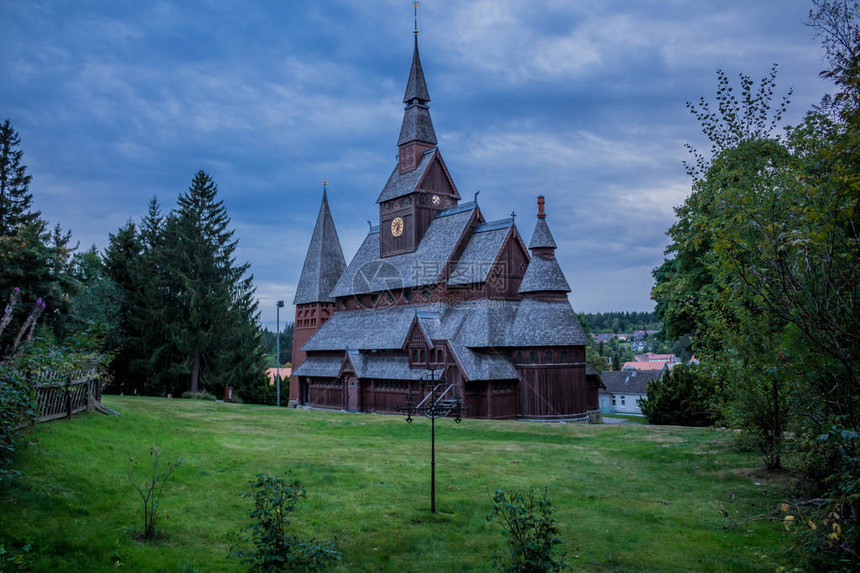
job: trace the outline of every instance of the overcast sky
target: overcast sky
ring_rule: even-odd
[[[110,1],[0,2],[0,120],[8,118],[19,132],[36,205],[48,220],[70,230],[83,247],[105,247],[109,235],[130,219],[138,222],[153,194],[168,211],[200,168],[215,178],[239,239],[238,259],[251,262],[264,323],[274,328],[276,299],[287,300],[287,318],[321,196],[322,179],[328,179],[331,207],[347,260],[351,259],[378,213],[375,201],[393,167],[403,107],[402,99],[412,55],[412,8],[410,0],[227,2],[223,0],[131,3]],[[762,77],[778,62],[780,89],[794,88],[788,121],[795,122],[832,87],[816,75],[823,65],[819,43],[805,23],[811,3],[804,0],[683,1],[423,0],[419,8],[420,48],[440,150],[465,201],[480,189],[479,203],[488,221],[516,213],[519,230],[527,242],[535,226],[535,195],[546,195],[549,224],[559,246],[557,256],[573,290],[569,298],[577,311],[650,310],[651,269],[661,263],[674,210],[690,191],[690,182],[683,169],[686,141],[707,149],[685,102],[715,93],[716,69]]]

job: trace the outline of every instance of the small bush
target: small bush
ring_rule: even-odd
[[[289,483],[280,477],[258,474],[257,479],[249,482],[252,492],[243,492],[242,497],[250,497],[254,499],[254,509],[249,516],[257,521],[249,525],[250,535],[247,539],[254,546],[252,551],[233,550],[230,555],[240,558],[245,566],[255,572],[303,571],[308,573],[323,571],[342,560],[342,554],[337,550],[334,541],[319,541],[315,539],[304,539],[286,532],[290,522],[288,517],[294,510],[300,499],[306,498],[306,490],[297,483]]]
[[[25,427],[34,423],[38,417],[38,405],[36,399],[35,386],[28,381],[24,373],[11,361],[0,362],[0,480],[7,479],[19,473],[11,467],[13,457],[20,444],[21,430]]]
[[[663,377],[649,384],[647,390],[647,400],[642,402],[641,409],[651,424],[666,425],[699,426],[706,427],[715,424],[718,419],[713,402],[718,393],[717,385],[713,378],[695,366],[678,365],[673,370],[664,372]]]
[[[193,392],[187,391],[181,394],[181,399],[194,399],[206,401],[216,401],[217,399],[214,395],[209,393],[205,391],[201,392]]]
[[[151,469],[143,479],[138,478],[136,471],[138,462],[132,458],[129,461],[129,477],[140,497],[143,505],[144,515],[144,528],[141,537],[149,539],[156,537],[157,513],[163,489],[173,474],[182,464],[181,459],[174,462],[168,462],[166,467],[159,468],[161,460],[161,452],[152,444],[150,451]]]
[[[557,536],[558,530],[554,519],[552,505],[545,490],[539,497],[532,490],[525,494],[515,491],[506,492],[498,489],[493,497],[493,510],[487,521],[496,521],[502,526],[506,540],[506,554],[493,554],[495,570],[505,573],[546,573],[562,571],[570,567],[564,562],[565,552],[557,555],[557,547],[562,543]]]

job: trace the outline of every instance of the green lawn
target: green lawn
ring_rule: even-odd
[[[250,500],[239,496],[255,473],[290,474],[307,486],[308,499],[298,507],[294,523],[303,534],[335,539],[346,557],[339,571],[486,571],[503,538],[499,528],[487,522],[491,492],[499,488],[548,488],[574,569],[593,571],[772,571],[781,564],[786,533],[778,522],[754,519],[776,507],[786,481],[764,474],[755,455],[733,453],[724,431],[631,425],[599,426],[505,422],[439,420],[437,427],[437,515],[429,514],[429,420],[421,418],[410,424],[396,416],[335,413],[157,398],[105,397],[105,403],[123,414],[120,418],[89,414],[39,427],[17,462],[26,474],[0,493],[0,542],[9,550],[29,544],[33,570],[239,571],[237,560],[226,557],[238,531],[249,522]],[[172,459],[179,457],[186,463],[166,488],[162,499],[161,540],[137,542],[135,532],[141,528],[142,510],[128,479],[129,456],[146,457],[153,441]]]

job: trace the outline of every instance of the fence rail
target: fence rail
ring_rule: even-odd
[[[99,410],[106,409],[100,404],[102,388],[96,369],[75,371],[69,374],[54,372],[43,372],[37,375],[34,379],[37,395],[39,413],[38,422],[44,422],[61,418],[71,418],[74,414],[87,410]]]

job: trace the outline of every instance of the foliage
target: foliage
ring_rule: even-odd
[[[217,399],[214,395],[204,391],[199,393],[186,392],[182,393],[181,398],[184,399],[193,399],[209,401],[217,401]]]
[[[20,144],[20,138],[7,118],[0,126],[0,235],[5,236],[13,235],[18,227],[27,227],[36,223],[39,219],[40,213],[32,210],[32,195],[29,191],[31,176],[27,173],[26,166],[21,163],[23,156],[23,151],[18,148]]]
[[[280,342],[280,354],[281,368],[292,362],[292,349],[294,334],[294,324],[291,320],[281,325]],[[276,333],[264,328],[261,332],[260,342],[262,351],[267,357],[266,364],[275,365],[277,354],[278,338]]]
[[[244,402],[273,403],[274,399],[264,374],[263,352],[260,346],[259,315],[248,264],[237,265],[233,256],[237,245],[226,209],[217,196],[217,186],[209,175],[200,170],[195,176],[187,192],[179,196],[177,209],[163,216],[158,203],[153,197],[139,230],[130,222],[113,235],[105,256],[108,273],[121,290],[124,319],[120,324],[123,342],[112,365],[117,378],[117,389],[123,392],[163,395],[205,391],[219,396],[229,384]]]
[[[585,313],[581,316],[589,326],[592,332],[599,333],[603,332],[628,333],[639,330],[658,330],[660,326],[659,320],[654,312],[627,311],[608,312]]]
[[[713,425],[718,419],[714,400],[719,391],[713,377],[695,365],[677,365],[671,370],[666,370],[661,378],[650,383],[647,389],[647,399],[641,403],[641,409],[644,415],[648,417],[649,423],[659,425],[676,425],[705,427]]]
[[[143,507],[143,518],[144,528],[140,535],[144,538],[151,539],[157,535],[156,528],[160,501],[165,486],[172,476],[182,466],[182,461],[178,460],[174,462],[168,461],[166,467],[158,468],[161,462],[162,452],[153,444],[149,451],[151,463],[143,478],[138,477],[137,473],[138,461],[133,458],[129,458],[129,478],[133,486],[140,496]]]
[[[523,492],[497,490],[493,496],[493,510],[487,521],[495,521],[503,528],[507,549],[504,555],[494,555],[494,563],[496,570],[506,573],[535,573],[563,571],[570,568],[564,561],[566,553],[558,554],[558,546],[562,544],[558,536],[558,528],[553,517],[553,509],[546,490],[540,495],[536,495],[534,491]]]
[[[256,521],[248,527],[250,534],[248,541],[252,542],[254,547],[251,551],[234,550],[231,554],[239,558],[251,571],[260,572],[298,571],[309,572],[324,571],[342,560],[342,554],[337,551],[334,541],[320,541],[313,539],[304,539],[287,532],[290,525],[289,516],[294,510],[300,500],[306,497],[306,490],[297,483],[289,483],[281,477],[262,474],[258,474],[256,479],[248,482],[253,491],[242,493],[243,497],[254,498],[254,509],[249,516]]]
[[[29,190],[31,179],[23,162],[23,151],[19,149],[20,138],[7,119],[0,126],[0,267],[3,271],[0,275],[0,293],[8,292],[15,288],[19,289],[21,303],[15,312],[15,320],[23,321],[27,314],[27,308],[38,300],[51,310],[42,321],[61,337],[66,335],[67,329],[63,322],[78,288],[69,271],[72,264],[71,257],[76,247],[70,246],[71,234],[62,232],[59,226],[50,229],[49,224],[40,218],[40,212],[32,210],[32,196]],[[0,335],[0,348],[12,346],[11,332]]]
[[[786,528],[794,530],[799,544],[799,559],[809,570],[822,571],[848,570],[853,571],[860,569],[860,477],[860,458],[858,454],[858,431],[834,424],[828,431],[817,438],[816,443],[835,459],[836,470],[828,479],[828,489],[824,498],[810,503],[780,504]]]
[[[12,467],[12,458],[19,446],[21,428],[32,424],[38,416],[38,406],[36,401],[35,388],[29,381],[24,373],[11,360],[0,361],[0,479],[5,479],[18,474]]]

